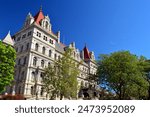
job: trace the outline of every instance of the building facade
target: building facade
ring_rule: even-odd
[[[54,63],[55,60],[57,60],[62,57],[66,47],[72,48],[73,50],[73,55],[72,55],[75,61],[78,62],[83,61],[79,68],[80,69],[80,73],[77,79],[80,86],[81,84],[85,87],[91,86],[95,87],[97,85],[94,81],[90,80],[89,81],[89,76],[92,75],[96,74],[97,67],[96,64],[95,59],[94,52],[90,52],[86,46],[81,51],[75,47],[75,42],[72,43],[67,46],[63,44],[60,40],[60,31],[58,31],[55,35],[52,30],[52,25],[51,25],[49,16],[44,16],[42,9],[41,8],[35,16],[34,15],[33,17],[31,13],[28,14],[26,18],[23,26],[21,30],[20,30],[15,34],[12,37],[14,41],[14,47],[17,53],[17,56],[15,68],[15,84],[11,89],[10,87],[9,93],[13,92],[15,89],[15,93],[24,95],[27,99],[34,99],[38,96],[38,99],[46,99],[46,95],[47,95],[44,91],[42,81],[42,75],[44,71],[44,68],[48,66],[50,64]],[[36,78],[37,88],[36,92],[34,92],[35,80]]]

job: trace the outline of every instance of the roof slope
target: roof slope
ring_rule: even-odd
[[[34,17],[35,22],[38,24],[40,24],[40,21],[45,18],[44,17],[42,10],[40,8],[40,10]]]
[[[90,54],[88,48],[85,46],[83,50],[84,52],[84,59],[90,59]]]
[[[8,32],[8,33],[4,39],[2,41],[3,43],[13,46],[14,44],[14,42],[10,34],[10,32]]]

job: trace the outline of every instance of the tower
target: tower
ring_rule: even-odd
[[[94,85],[94,83],[93,82],[89,82],[88,78],[90,73],[91,73],[95,74],[96,70],[96,68],[91,68],[91,66],[96,66],[96,64],[94,61],[94,53],[90,52],[89,51],[87,47],[84,48],[82,52],[84,56],[79,56],[81,55],[80,51],[76,47],[74,42],[67,46],[60,42],[60,31],[59,31],[55,34],[52,30],[52,26],[50,22],[50,19],[48,15],[45,16],[41,8],[36,14],[34,17],[31,13],[28,13],[28,14],[26,18],[22,29],[20,30],[13,36],[15,41],[14,48],[16,49],[17,55],[15,70],[15,84],[16,82],[15,88],[17,94],[21,94],[25,96],[28,99],[46,99],[46,93],[43,89],[42,78],[44,70],[44,68],[48,66],[49,64],[53,64],[55,60],[56,60],[62,57],[66,47],[67,48],[69,47],[73,48],[73,56],[75,61],[78,62],[83,61],[79,69],[80,69],[80,73],[78,77],[77,78],[79,82],[79,85],[83,84],[84,86],[88,86],[89,84]],[[93,72],[90,71],[93,70]]]

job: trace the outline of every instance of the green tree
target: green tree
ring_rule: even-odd
[[[63,97],[63,96],[67,98],[76,98],[77,96],[78,84],[77,77],[79,73],[79,65],[72,57],[72,49],[67,48],[62,58],[61,58],[57,61],[55,61],[54,65],[50,65],[49,67],[45,69],[43,81],[46,92],[52,96],[53,97],[55,97],[56,94],[59,94],[61,100]]]
[[[132,54],[128,51],[118,51],[120,52],[116,52],[109,54],[111,55],[100,55],[100,57],[98,63],[98,73],[100,80],[101,84],[102,84],[111,90],[113,90],[116,94],[118,97],[118,99],[132,99],[130,98],[140,99],[140,97],[148,95],[147,94],[148,83],[145,79],[145,76],[146,78],[144,71],[143,62],[142,58],[139,59],[138,57]]]
[[[148,95],[146,99],[150,100],[150,60],[148,60],[145,58],[144,58],[143,62],[142,66],[143,65],[146,76],[146,78],[145,78],[148,83]]]
[[[58,70],[57,68],[58,74],[57,72],[60,81],[59,84],[60,98],[61,100],[63,96],[67,98],[75,98],[77,97],[78,85],[77,77],[79,74],[79,67],[80,63],[78,63],[74,60],[72,56],[73,54],[73,50],[69,48],[67,48],[64,53],[62,58],[57,61],[58,67],[57,66]]]
[[[10,85],[11,83],[14,79],[14,69],[16,54],[15,50],[10,46],[8,46],[4,45],[0,40],[0,92],[4,91],[6,86]]]
[[[54,99],[55,99],[56,94],[59,92],[59,81],[56,70],[56,67],[55,62],[52,66],[51,63],[46,69],[45,67],[45,71],[43,75],[43,80],[42,81],[44,85],[43,86],[43,87],[45,90],[47,94],[47,98]]]

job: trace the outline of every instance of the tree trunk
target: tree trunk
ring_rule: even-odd
[[[120,92],[119,90],[119,100],[122,100],[122,88],[120,84],[119,88]]]
[[[63,94],[60,94],[60,100],[64,99],[63,98]]]
[[[149,85],[148,94],[148,100],[150,100],[150,87]]]

